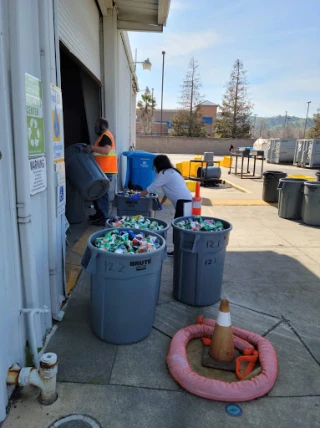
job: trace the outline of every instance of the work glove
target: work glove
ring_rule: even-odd
[[[92,153],[92,149],[91,145],[87,144],[84,144],[83,151],[87,153]]]
[[[140,197],[140,193],[137,193],[133,195],[129,198],[130,203],[131,202],[136,202],[138,201]]]
[[[159,210],[163,210],[163,204],[162,206],[159,202]]]

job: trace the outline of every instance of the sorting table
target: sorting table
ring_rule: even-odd
[[[251,178],[262,178],[263,171],[264,155],[264,151],[236,150],[238,151],[230,152],[230,156],[235,158],[235,165],[233,174],[231,171],[233,162],[230,164],[230,168],[228,174],[240,175],[240,179]],[[261,159],[261,168],[260,175],[256,175],[256,161]],[[253,160],[253,172],[251,175],[249,168],[250,158],[254,159]],[[238,158],[240,158],[241,162],[240,172],[238,172]],[[244,173],[244,161],[247,157],[247,163],[246,170]]]

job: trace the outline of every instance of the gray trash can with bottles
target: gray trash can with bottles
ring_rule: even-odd
[[[152,329],[155,315],[155,310],[158,300],[160,288],[162,265],[163,261],[166,257],[166,247],[164,238],[154,232],[135,230],[135,233],[143,233],[147,236],[156,236],[160,244],[159,248],[148,253],[122,254],[113,253],[98,248],[94,245],[96,238],[102,237],[116,228],[98,231],[89,237],[86,249],[80,265],[91,275],[91,324],[93,332],[101,339],[110,343],[119,344],[130,344],[141,340],[149,335]],[[122,231],[129,231],[131,228],[123,228]]]

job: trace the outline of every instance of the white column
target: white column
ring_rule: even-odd
[[[105,118],[108,120],[110,129],[116,138],[117,135],[118,125],[118,81],[118,41],[117,18],[117,14],[115,9],[108,9],[108,14],[103,17],[103,52],[104,74],[104,104]]]

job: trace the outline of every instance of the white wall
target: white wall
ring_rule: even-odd
[[[6,384],[6,376],[8,368],[15,362],[23,363],[24,347],[25,341],[23,320],[20,316],[20,311],[22,300],[22,292],[18,234],[16,218],[17,218],[15,191],[15,184],[11,127],[11,119],[9,99],[9,58],[8,51],[9,31],[8,0],[0,0],[0,91],[1,95],[0,112],[0,127],[1,131],[0,148],[1,155],[0,164],[0,192],[1,198],[0,223],[0,341],[0,423],[5,417],[5,409],[8,400]]]

